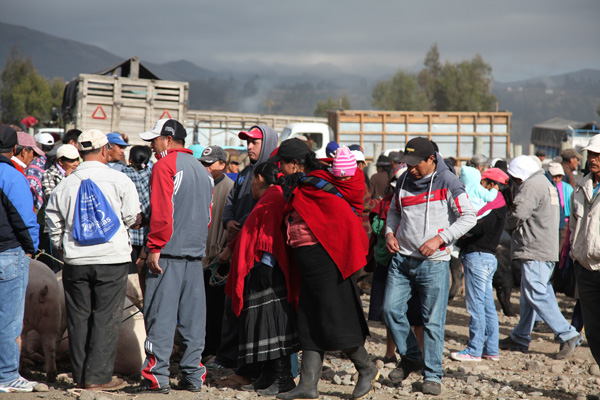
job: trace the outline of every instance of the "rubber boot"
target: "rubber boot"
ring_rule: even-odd
[[[257,390],[257,393],[262,396],[274,396],[280,393],[288,392],[296,387],[291,371],[291,360],[289,354],[288,356],[284,356],[274,360],[267,361],[267,363],[271,365],[273,372],[274,379],[271,385],[261,390]]]
[[[352,399],[355,400],[361,399],[368,395],[372,389],[373,382],[377,380],[380,373],[376,366],[372,362],[369,355],[364,346],[361,346],[344,350],[344,352],[354,364],[359,375],[352,395]]]
[[[269,361],[264,361],[262,367],[261,374],[258,379],[254,382],[247,385],[243,385],[240,389],[247,391],[256,391],[267,388],[272,385],[275,379],[275,373],[273,369],[273,364]]]
[[[279,394],[275,397],[282,400],[318,400],[319,396],[318,388],[317,388],[321,373],[323,361],[323,352],[320,352],[308,350],[303,350],[302,355],[302,361],[300,371],[300,381],[297,387],[288,392]]]

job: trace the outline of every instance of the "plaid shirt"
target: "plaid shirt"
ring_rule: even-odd
[[[121,171],[133,181],[137,190],[141,206],[141,211],[144,216],[148,216],[150,207],[150,186],[151,166],[138,171],[132,167],[126,166]],[[130,229],[129,232],[132,245],[141,246],[145,244],[149,231],[149,226],[144,226],[137,230]]]
[[[39,211],[43,205],[44,201],[42,185],[42,179],[47,158],[45,155],[36,158],[29,166],[25,171],[25,173],[30,185],[30,189],[33,196],[34,204],[34,208]]]
[[[64,178],[63,172],[59,169],[57,165],[53,165],[43,173],[42,180],[42,186],[43,192],[44,202],[46,202],[50,196],[52,192],[56,187]]]

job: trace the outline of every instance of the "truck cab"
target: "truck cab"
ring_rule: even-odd
[[[321,123],[305,123],[302,122],[298,123],[287,124],[282,131],[280,137],[280,142],[291,138],[303,136],[305,137],[307,142],[311,148],[316,154],[317,158],[325,158],[326,156],[325,150],[327,145],[334,137],[333,131],[327,124]]]

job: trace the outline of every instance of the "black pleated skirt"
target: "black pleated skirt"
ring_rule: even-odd
[[[338,268],[321,244],[310,246],[297,247],[294,252],[296,261],[301,277],[298,317],[298,334],[302,350],[324,351],[343,350],[363,345],[366,337],[369,333],[368,326],[362,308],[359,291],[354,275],[344,280]]]
[[[287,291],[285,277],[279,266],[274,266],[272,276],[272,286],[264,290],[251,271],[246,278],[244,292],[244,305],[240,315],[240,327],[239,336],[238,359],[241,364],[250,364],[275,359],[292,354],[299,350],[298,336],[296,326],[296,314],[294,308],[287,300]]]

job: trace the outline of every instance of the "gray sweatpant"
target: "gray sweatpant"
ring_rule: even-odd
[[[146,359],[142,368],[142,376],[149,381],[151,389],[161,388],[169,385],[169,360],[172,352],[175,330],[177,328],[182,338],[182,344],[183,356],[180,362],[180,370],[186,380],[199,388],[203,385],[206,374],[206,369],[201,362],[201,358],[204,346],[206,319],[206,307],[203,271],[201,260],[188,261],[190,260],[169,258],[160,256],[159,264],[163,271],[159,276],[148,271],[146,279],[146,290],[144,300],[144,318],[147,337],[145,344]]]

